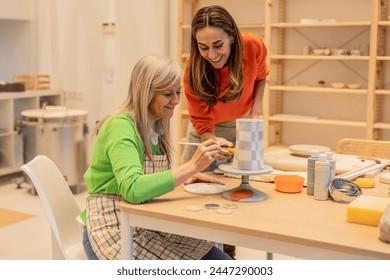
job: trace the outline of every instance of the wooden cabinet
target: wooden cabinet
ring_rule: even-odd
[[[63,105],[63,95],[62,91],[27,91],[25,92],[1,92],[0,95],[0,176],[6,175],[20,171],[20,165],[23,164],[23,148],[22,137],[17,121],[21,119],[21,112],[30,109],[41,108],[43,104],[50,105]]]

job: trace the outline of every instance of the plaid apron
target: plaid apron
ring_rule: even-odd
[[[110,260],[121,259],[120,248],[121,250],[120,237],[120,215],[119,202],[124,198],[119,194],[91,194],[87,201],[87,224],[88,236],[92,247],[98,258],[102,260],[106,259]],[[162,259],[166,260],[193,259],[201,259],[212,247],[211,243],[203,240],[167,233],[134,227],[133,230],[133,255],[134,259],[143,260],[155,260]],[[169,166],[166,155],[154,155],[155,165],[145,157],[144,166],[144,173],[147,174],[167,170]]]

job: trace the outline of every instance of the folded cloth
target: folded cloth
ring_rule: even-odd
[[[0,83],[0,92],[18,92],[25,91],[25,84],[23,83],[16,82],[14,83]]]

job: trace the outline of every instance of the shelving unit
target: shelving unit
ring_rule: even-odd
[[[32,18],[33,4],[31,0],[0,0],[0,7],[8,7],[5,9],[0,9],[0,65],[0,80],[6,82],[12,82],[13,75],[19,73],[29,73],[33,72],[34,57],[33,40],[33,27]],[[21,117],[20,113],[25,110],[32,109],[41,108],[42,104],[53,105],[64,105],[63,92],[59,90],[33,90],[35,91],[13,92],[0,92],[0,177],[14,173],[20,172],[20,165],[23,164],[23,146],[22,137],[18,125],[18,121]]]
[[[36,91],[14,92],[1,92],[0,95],[0,176],[8,175],[13,173],[20,172],[20,165],[23,164],[23,149],[22,136],[18,130],[17,123],[21,116],[22,111],[29,109],[41,108],[42,104],[53,105],[63,105],[63,92],[58,90],[51,90],[49,91]]]
[[[362,1],[342,1],[347,2],[344,9],[341,2],[326,4],[339,10],[350,9],[352,4],[361,11],[366,10],[366,15],[358,12],[344,14],[360,16],[356,21],[349,19],[334,19],[330,22],[311,23],[289,22],[287,0],[267,0],[266,8],[267,20],[265,41],[270,50],[269,60],[271,67],[271,72],[265,94],[264,103],[264,110],[265,130],[273,134],[264,139],[266,147],[276,144],[296,144],[297,141],[314,144],[326,145],[334,148],[339,138],[350,137],[373,139],[384,139],[389,136],[390,118],[384,114],[384,108],[390,106],[389,100],[384,100],[385,96],[389,94],[384,78],[385,62],[389,60],[386,49],[386,33],[384,29],[389,26],[387,1],[372,0]],[[301,55],[298,46],[302,46],[302,41],[314,43],[319,39],[316,32],[326,37],[338,31],[345,32],[341,37],[344,41],[335,43],[330,40],[319,43],[316,47],[328,47],[337,48],[337,43],[342,47],[347,46],[351,47],[355,43],[355,50],[359,41],[371,47],[368,56],[324,55]],[[358,89],[334,89],[329,86],[331,81],[342,81],[346,83],[354,76],[358,79],[363,80],[364,86]],[[332,67],[328,65],[321,70],[328,80],[324,87],[319,87],[313,79],[312,67],[317,63],[333,63]],[[301,12],[298,17],[305,18],[317,17],[311,13]],[[335,16],[325,9],[320,11],[323,18]],[[298,66],[304,65],[305,69],[291,73],[290,69]],[[311,80],[311,84],[305,86],[299,85],[300,77],[306,82]],[[356,107],[360,108],[353,114],[340,114],[340,111],[353,111]],[[309,1],[314,5],[319,5],[321,1]],[[302,37],[294,47],[292,41]],[[317,117],[310,115],[315,111],[319,113]],[[333,98],[334,102],[330,103],[328,98]],[[317,10],[307,8],[307,12]],[[316,109],[304,108],[312,106]],[[296,125],[289,129],[290,124]],[[332,73],[326,73],[330,68]],[[317,35],[316,40],[311,37]],[[347,63],[354,63],[351,67]],[[305,105],[310,102],[310,106]],[[294,35],[290,34],[295,31]]]

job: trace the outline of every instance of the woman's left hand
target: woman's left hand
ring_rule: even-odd
[[[232,153],[225,149],[228,147],[233,147],[233,143],[229,141],[224,138],[220,137],[216,137],[217,142],[222,149],[219,151],[215,158],[219,161],[223,161],[231,158],[232,157]]]
[[[221,148],[221,149],[216,156],[215,159],[219,161],[223,161],[229,159],[234,155],[226,149],[225,148]]]
[[[214,183],[218,184],[225,185],[225,183],[219,180],[219,179],[209,175],[208,174],[199,172],[200,173],[197,173],[193,176],[185,181],[184,184],[187,185],[193,183],[199,183],[203,182],[210,183]]]
[[[233,147],[233,143],[229,141],[224,138],[220,137],[215,137],[217,142],[218,143],[220,147]]]

